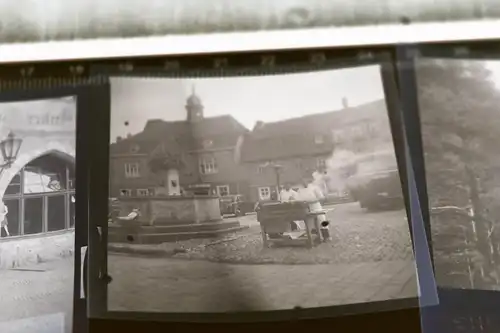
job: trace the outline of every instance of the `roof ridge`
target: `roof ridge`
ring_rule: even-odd
[[[335,110],[318,112],[318,113],[309,114],[296,117],[293,117],[276,121],[266,122],[261,121],[263,126],[270,124],[276,124],[285,123],[291,121],[296,121],[303,120],[306,118],[311,118],[323,116],[333,114],[337,114],[337,112],[347,111],[350,110],[350,111],[363,108],[376,103],[385,102],[385,98],[381,98],[376,100],[347,108],[343,108]]]

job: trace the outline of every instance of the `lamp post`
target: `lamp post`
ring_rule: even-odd
[[[276,163],[272,163],[270,166],[272,167],[275,173],[277,186],[278,196],[281,189],[280,175],[281,169],[284,167],[281,165]]]
[[[9,132],[6,138],[0,142],[0,152],[2,156],[3,160],[3,164],[0,165],[0,177],[6,169],[10,168],[17,158],[20,149],[22,144],[22,139],[15,136],[13,132]]]

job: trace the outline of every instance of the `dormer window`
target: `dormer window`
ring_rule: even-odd
[[[203,141],[203,147],[205,148],[209,148],[213,146],[213,141],[208,139],[207,139]]]
[[[134,154],[139,152],[140,148],[137,144],[132,144],[130,147],[130,153]]]
[[[315,144],[323,144],[324,142],[324,136],[322,135],[315,135],[314,140]]]
[[[327,162],[325,158],[319,157],[316,162],[317,162],[317,168],[320,172],[321,171],[325,170],[327,166]]]

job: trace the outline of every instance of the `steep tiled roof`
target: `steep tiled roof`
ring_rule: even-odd
[[[191,123],[184,121],[164,121],[160,119],[149,120],[145,126],[143,131],[137,134],[121,140],[115,143],[111,144],[110,151],[111,155],[136,153],[139,154],[149,154],[160,147],[170,152],[179,152],[206,148],[211,149],[223,148],[235,146],[240,135],[248,130],[233,117],[228,115],[211,117]],[[209,147],[205,146],[207,141],[211,143]]]
[[[336,128],[341,128],[350,124],[358,122],[364,119],[370,120],[380,116],[386,114],[386,107],[384,99],[359,106],[341,110],[316,114],[269,123],[259,123],[251,132],[246,134],[239,153],[241,162],[252,162],[272,160],[290,158],[298,156],[303,156],[323,154],[330,154],[333,150],[333,145],[332,130]],[[317,135],[321,135],[323,139],[323,143],[319,144],[314,140]]]

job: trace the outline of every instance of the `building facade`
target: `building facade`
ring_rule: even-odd
[[[29,262],[71,254],[74,246],[75,196],[76,99],[72,98],[55,99],[27,102],[7,103],[0,105],[0,115],[2,119],[2,126],[0,132],[0,139],[8,138],[8,133],[12,133],[19,145],[17,155],[12,157],[12,163],[6,163],[9,158],[5,153],[10,149],[2,149],[2,164],[8,164],[1,170],[0,181],[0,193],[8,210],[7,214],[9,237],[3,229],[0,241],[0,267],[14,267]],[[0,145],[5,144],[5,139]]]
[[[141,133],[124,138],[118,138],[110,147],[110,196],[114,197],[129,196],[144,196],[157,195],[166,184],[165,170],[153,166],[163,163],[175,162],[178,169],[180,185],[183,192],[196,191],[200,189],[207,189],[210,193],[222,195],[233,194],[245,194],[246,190],[243,171],[235,159],[235,150],[241,137],[248,130],[231,116],[227,115],[212,117],[205,117],[203,105],[201,99],[194,93],[186,100],[186,121],[165,121],[157,119],[149,120]]]
[[[358,154],[368,152],[383,146],[392,147],[392,138],[385,101],[382,100],[350,108],[345,100],[343,110],[316,114],[269,123],[258,122],[252,131],[244,136],[243,142],[238,153],[240,163],[245,166],[251,200],[269,200],[273,191],[279,192],[281,186],[288,183],[294,187],[298,186],[303,180],[312,181],[314,173],[324,174],[330,166],[329,161],[335,151],[341,149],[350,151]]]

